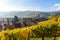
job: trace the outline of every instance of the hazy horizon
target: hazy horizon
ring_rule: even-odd
[[[60,0],[0,0],[0,17],[9,15],[10,17],[12,14],[15,15],[14,12],[16,13],[15,11],[17,11],[17,12],[20,11],[35,11],[46,12],[59,11],[60,11]],[[17,15],[19,14],[15,14]],[[21,13],[20,15],[22,15]],[[26,14],[26,13],[25,12],[25,14]],[[28,13],[27,12],[27,14],[28,14]],[[11,14],[11,15],[10,16],[10,14]],[[23,13],[23,15],[24,15],[24,14]]]
[[[0,12],[4,12],[17,11],[41,11],[45,12],[52,11],[60,11],[60,0],[0,0]]]

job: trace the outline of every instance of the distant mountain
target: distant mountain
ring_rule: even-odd
[[[47,12],[34,11],[13,11],[11,12],[0,12],[0,18],[3,17],[10,17],[17,16],[21,18],[22,17],[37,17],[39,15],[41,17],[47,17],[51,15],[60,15],[60,11]]]
[[[24,17],[37,17],[39,14],[41,18],[42,17],[46,17],[50,15],[50,14],[44,12],[36,11],[17,11],[13,12],[9,12],[9,15],[5,15],[8,16],[13,16]]]
[[[60,15],[60,11],[53,11],[51,12],[47,12],[51,15],[56,15],[54,16]]]
[[[37,11],[33,11],[31,12],[27,15],[25,16],[37,17],[39,15],[41,17],[46,17],[50,15],[50,14],[43,12]]]

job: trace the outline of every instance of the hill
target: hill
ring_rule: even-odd
[[[34,11],[14,11],[10,12],[0,12],[0,17],[10,17],[17,16],[21,18],[24,17],[35,17],[39,15],[41,17],[47,17],[51,15],[60,15],[60,11],[47,12]]]

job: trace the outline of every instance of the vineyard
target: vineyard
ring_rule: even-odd
[[[5,32],[4,29],[1,33],[0,31],[0,40],[59,40],[60,34],[60,17],[56,18],[54,18],[46,21],[40,22],[37,23],[37,25],[33,25],[28,27],[21,28],[17,28],[12,30],[8,30],[8,28]]]

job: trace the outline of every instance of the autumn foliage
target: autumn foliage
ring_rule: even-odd
[[[53,37],[53,40],[56,40],[57,37],[60,37],[60,17],[56,18],[54,18],[46,21],[40,22],[37,23],[37,25],[33,25],[29,27],[19,28],[14,29],[12,30],[8,30],[4,31],[4,29],[1,33],[0,31],[0,40],[29,40],[31,38],[42,38],[42,40],[45,40],[45,37],[50,38],[48,37]]]

